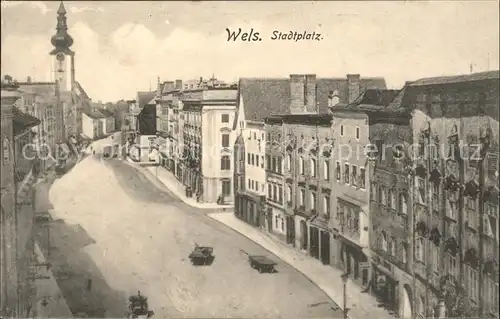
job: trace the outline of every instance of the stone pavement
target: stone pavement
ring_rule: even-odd
[[[56,280],[50,268],[46,266],[46,259],[37,243],[35,241],[35,256],[37,261],[35,286],[37,291],[36,302],[36,318],[72,318],[73,316],[63,296]],[[48,213],[53,208],[48,198],[48,193],[51,185],[56,178],[56,174],[54,170],[48,170],[43,177],[39,179],[35,185],[35,214],[39,214]]]
[[[302,273],[328,295],[339,307],[343,307],[343,284],[341,278],[342,271],[333,267],[324,265],[318,261],[295,250],[278,241],[271,236],[248,224],[240,220],[231,212],[206,214],[211,218],[223,224],[250,239],[275,255]],[[349,319],[361,319],[368,318],[387,319],[395,317],[382,308],[378,307],[378,303],[375,298],[367,293],[362,292],[362,288],[351,281],[347,282],[347,308],[350,308],[349,315]]]
[[[36,300],[36,311],[35,318],[72,318],[73,315],[67,304],[65,299],[62,295],[61,291],[53,274],[49,267],[44,266],[46,262],[45,258],[37,243],[35,243],[35,255],[39,266],[37,267],[35,284],[37,293]]]
[[[155,177],[172,192],[175,196],[179,198],[185,203],[193,207],[201,209],[207,209],[220,211],[233,210],[233,205],[219,205],[215,203],[201,203],[197,202],[195,198],[189,198],[185,196],[185,186],[173,176],[174,175],[162,167],[154,166],[148,165],[150,166],[141,165],[129,158],[124,162],[134,166],[139,169],[144,173],[148,173],[148,175]]]

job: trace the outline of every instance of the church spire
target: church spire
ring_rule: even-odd
[[[58,14],[57,19],[56,33],[51,39],[51,44],[55,47],[51,54],[53,55],[61,52],[68,54],[74,53],[69,49],[73,43],[73,39],[67,32],[68,28],[67,25],[66,10],[64,6],[63,1],[61,1],[57,13]]]

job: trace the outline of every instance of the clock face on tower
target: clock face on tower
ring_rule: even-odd
[[[57,60],[62,62],[63,60],[64,62],[65,56],[63,53],[58,53],[56,56],[56,58]]]

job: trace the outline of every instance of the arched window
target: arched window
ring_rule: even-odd
[[[287,154],[286,159],[286,167],[287,171],[290,171],[291,169],[291,160],[292,156],[291,154]]]
[[[387,252],[388,248],[387,235],[385,231],[382,231],[381,236],[381,248],[383,252]]]
[[[300,157],[299,162],[299,173],[302,175],[304,175],[304,161],[303,157]]]
[[[399,199],[399,207],[398,212],[403,215],[407,215],[408,213],[408,207],[407,198],[405,194],[400,194]]]

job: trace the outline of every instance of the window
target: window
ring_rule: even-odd
[[[360,128],[358,127],[356,127],[356,139],[359,140],[360,136]]]
[[[292,200],[292,190],[291,186],[288,185],[286,189],[287,189],[287,193],[286,196],[287,202],[291,202]]]
[[[276,161],[276,157],[273,156],[272,159],[272,166],[271,170],[274,172],[278,171],[277,170]]]
[[[231,165],[230,164],[230,157],[228,156],[222,156],[221,159],[221,170],[230,170]]]
[[[255,190],[258,191],[259,189],[259,185],[258,181],[255,181]]]
[[[330,181],[330,173],[329,160],[324,160],[323,165],[323,171],[324,179],[328,181],[329,179]]]
[[[305,202],[305,190],[301,188],[300,191],[300,193],[299,202],[301,206],[304,206]]]
[[[450,254],[446,254],[448,255],[448,271],[451,275],[455,276],[456,274],[456,266],[457,268],[456,258]]]
[[[251,165],[255,165],[255,155],[253,154],[251,154]]]
[[[316,194],[315,192],[311,192],[310,199],[311,202],[310,203],[311,210],[315,210],[316,208]]]
[[[222,137],[222,147],[229,147],[229,134],[223,134]]]
[[[221,117],[221,122],[224,123],[229,123],[229,115],[227,114],[222,114]]]
[[[437,272],[439,269],[439,263],[440,259],[439,252],[439,247],[437,247],[433,244],[430,245],[431,253],[431,263],[434,271]]]
[[[342,125],[340,125],[340,135],[343,136],[344,136],[344,126]]]
[[[329,218],[330,216],[330,197],[328,196],[324,196],[323,199],[323,210],[325,215]]]
[[[250,166],[251,162],[251,154],[249,153],[247,153],[247,162]]]
[[[345,164],[344,167],[344,182],[345,184],[349,184],[350,183],[349,170],[350,172],[349,165],[350,164]]]
[[[316,177],[316,161],[315,159],[311,159],[310,162],[311,175],[312,177]]]
[[[385,189],[385,187],[381,186],[380,185],[379,194],[379,203],[383,205],[387,205],[387,197]]]
[[[341,168],[340,163],[338,160],[336,163],[336,171],[335,173],[337,182],[340,182],[341,178]]]
[[[251,180],[251,184],[250,189],[254,189],[254,180]]]
[[[395,190],[391,189],[389,191],[389,204],[391,209],[396,209],[396,203]]]
[[[387,235],[385,231],[382,231],[381,236],[381,247],[380,247],[383,252],[387,252],[388,250],[388,242]]]
[[[432,206],[435,211],[439,211],[439,184],[437,183],[432,183]]]
[[[287,171],[291,171],[291,154],[287,154],[286,159],[286,167]]]
[[[473,268],[471,266],[467,265],[466,267],[467,271],[467,277],[469,297],[473,300],[477,301],[477,297],[478,285],[479,284],[477,271]]]
[[[278,200],[277,187],[276,185],[271,186],[273,187],[273,195],[272,197],[273,201],[277,201]]]
[[[256,132],[253,133],[253,138],[256,139]]]
[[[266,155],[266,169],[269,170],[270,170],[271,166],[270,168],[271,164],[271,159],[270,155]]]
[[[389,255],[394,256],[396,255],[396,247],[397,241],[396,243],[396,238],[395,236],[391,236],[390,240],[389,245],[388,251]]]
[[[403,245],[402,248],[402,253],[401,260],[403,264],[406,264],[407,262],[407,257],[408,251],[407,247]]]
[[[281,231],[284,231],[285,226],[284,225],[284,220],[282,217],[281,222]]]
[[[301,157],[300,156],[299,163],[299,171],[300,175],[304,175],[304,159]]]
[[[228,179],[224,180],[222,180],[222,194],[225,196],[229,196],[231,193],[231,181]]]
[[[417,176],[416,181],[417,186],[416,184],[418,190],[417,195],[417,199],[418,203],[423,204],[425,204],[425,194],[426,196],[425,180],[422,178]]]
[[[257,158],[255,158],[256,164],[256,166],[259,166],[259,156],[258,155],[254,156]]]
[[[280,175],[282,172],[282,158],[280,155],[277,159],[277,171]]]
[[[10,158],[10,145],[9,140],[8,138],[4,138],[2,142],[3,146],[3,157],[4,165],[5,163],[6,165]]]
[[[272,199],[272,185],[270,184],[268,184],[268,196],[266,196],[270,199]]]
[[[416,259],[419,261],[424,262],[424,246],[425,246],[423,238],[422,239],[421,237],[416,239],[416,244],[415,249]]]
[[[358,180],[357,171],[357,167],[356,165],[352,165],[352,186],[356,187],[357,185],[357,178]]]
[[[408,214],[408,210],[407,197],[403,194],[402,193],[399,197],[399,213],[403,215],[407,215]]]
[[[261,156],[261,168],[264,168],[264,164],[265,160],[264,162],[264,156]]]
[[[248,188],[251,189],[251,181],[252,180],[248,179]]]
[[[359,183],[360,190],[361,189],[365,189],[366,178],[365,173],[365,168],[360,168]]]

